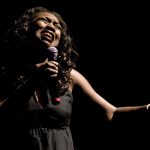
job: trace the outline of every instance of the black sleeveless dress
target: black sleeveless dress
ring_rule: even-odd
[[[71,115],[73,98],[71,92],[65,92],[63,96],[60,97],[61,99],[60,103],[56,104],[51,101],[51,98],[47,91],[48,99],[47,104],[43,107],[39,104],[36,98],[36,95],[32,96],[23,113],[19,121],[18,120],[17,130],[17,134],[18,138],[16,138],[15,150],[74,150],[74,147],[71,133],[70,128],[69,128]]]
[[[0,79],[0,97],[4,92],[4,94],[13,95],[8,97],[7,101],[0,108],[0,121],[1,119],[0,128],[0,150],[11,150],[9,149],[17,150],[75,150],[73,143],[71,132],[69,127],[70,123],[72,108],[73,98],[72,93],[67,91],[60,97],[61,99],[60,103],[52,103],[51,98],[50,92],[48,89],[44,89],[43,97],[45,102],[46,102],[44,106],[40,105],[38,101],[36,92],[35,91],[35,86],[34,80],[24,79],[18,81],[19,83],[16,88],[16,84],[10,84],[17,79],[14,79],[12,73],[8,75],[13,77],[9,78],[14,80],[8,80],[7,74],[5,78],[5,74]],[[10,91],[14,91],[13,93]]]

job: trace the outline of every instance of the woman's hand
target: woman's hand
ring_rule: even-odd
[[[39,69],[40,73],[42,72],[47,75],[51,77],[57,77],[58,71],[58,62],[54,61],[48,61],[48,59],[47,59],[43,62],[39,63],[35,65],[38,71]]]

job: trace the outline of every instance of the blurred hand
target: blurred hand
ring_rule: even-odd
[[[42,72],[50,77],[57,77],[58,71],[58,62],[54,61],[48,61],[48,59],[47,59],[43,62],[39,63],[35,65],[38,71],[39,70],[41,72]]]

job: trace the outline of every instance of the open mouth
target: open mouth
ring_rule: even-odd
[[[47,40],[51,42],[54,41],[54,33],[48,30],[44,30],[42,33],[42,37]]]

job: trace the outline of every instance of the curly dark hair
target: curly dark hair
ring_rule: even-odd
[[[64,92],[69,86],[69,85],[71,81],[70,73],[71,69],[76,67],[76,62],[78,55],[78,54],[75,49],[76,49],[75,44],[73,41],[72,37],[69,34],[68,28],[62,17],[56,12],[55,11],[51,11],[43,7],[34,7],[25,11],[25,12],[22,16],[15,20],[14,25],[15,26],[11,26],[7,32],[9,35],[6,41],[7,45],[7,47],[11,48],[12,47],[19,50],[23,49],[23,48],[28,46],[30,43],[30,38],[28,35],[27,29],[29,29],[33,19],[36,14],[36,13],[43,12],[49,12],[56,16],[59,21],[59,22],[62,27],[62,31],[61,38],[59,44],[57,48],[60,49],[59,54],[59,64],[60,68],[59,69],[57,86],[60,93]]]

